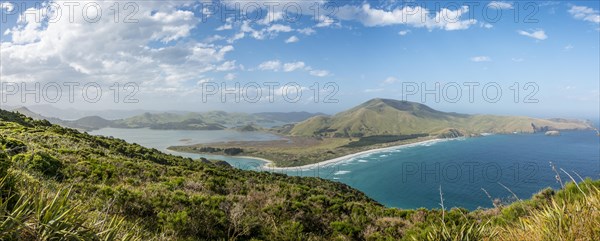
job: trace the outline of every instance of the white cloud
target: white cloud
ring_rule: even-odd
[[[600,15],[598,11],[588,7],[584,6],[576,6],[574,5],[567,11],[576,19],[587,21],[594,23],[600,23]]]
[[[227,42],[231,44],[240,39],[242,39],[246,36],[245,32],[240,32],[234,35],[234,36],[227,40]]]
[[[538,29],[540,30],[533,30],[530,32],[525,31],[521,30],[517,31],[519,34],[525,36],[533,38],[539,40],[544,40],[548,38],[548,36],[546,35],[544,30]]]
[[[286,72],[291,72],[299,69],[303,69],[305,67],[305,63],[300,61],[299,62],[285,63],[283,66],[283,70]]]
[[[273,24],[267,27],[260,25],[258,29],[252,28],[253,22],[248,20],[242,22],[240,27],[240,31],[228,40],[229,43],[233,43],[236,41],[245,37],[251,37],[258,40],[262,40],[276,37],[280,32],[291,32],[295,30],[288,25],[278,24]]]
[[[291,37],[285,40],[285,43],[294,43],[299,41],[299,38],[295,36],[291,36]]]
[[[514,62],[522,62],[525,60],[522,58],[512,58],[511,60]]]
[[[336,20],[324,15],[320,15],[317,19],[318,19],[318,23],[314,26],[317,27],[328,27],[334,24],[335,24],[339,25],[339,22],[336,22]]]
[[[207,37],[204,41],[204,42],[209,43],[215,42],[221,40],[225,39],[226,38],[220,35],[213,35],[209,37]]]
[[[474,62],[489,62],[493,60],[490,57],[486,56],[476,56],[469,59]]]
[[[411,32],[411,30],[402,30],[398,32],[399,35],[404,36]]]
[[[367,93],[381,92],[385,90],[382,88],[377,88],[375,89],[365,89],[364,92]]]
[[[391,76],[387,78],[382,82],[382,84],[387,85],[395,83],[399,80],[398,79],[394,77]]]
[[[8,12],[12,12],[14,9],[14,5],[12,3],[8,2],[1,2],[0,5],[0,9],[4,9]]]
[[[477,19],[467,19],[461,20],[462,16],[469,11],[468,6],[463,6],[458,9],[454,10],[443,8],[438,12],[432,13],[427,9],[420,6],[410,7],[412,6],[405,6],[401,8],[396,8],[390,11],[383,9],[374,9],[368,4],[363,4],[361,7],[348,5],[340,7],[337,16],[340,20],[355,20],[369,27],[378,26],[401,25],[406,25],[414,27],[422,27],[430,29],[441,29],[449,31],[467,29],[472,25],[477,23]]]
[[[152,38],[152,39],[161,41],[166,43],[183,38],[189,36],[191,29],[193,29],[199,20],[194,17],[194,13],[190,11],[176,10],[170,13],[164,12],[158,12],[151,14],[150,18],[158,22],[169,23],[161,27],[162,32],[154,32]]]
[[[283,19],[283,12],[281,11],[269,11],[263,19],[258,22],[263,25],[268,25],[272,23],[280,20]]]
[[[257,67],[261,70],[268,70],[277,71],[280,69],[282,64],[281,63],[279,60],[273,60],[271,61],[267,61],[262,63]]]
[[[317,32],[314,29],[310,28],[304,28],[302,29],[298,29],[296,30],[300,33],[309,36],[307,35],[311,35]]]
[[[566,51],[568,51],[574,48],[574,46],[570,44],[569,44],[565,46],[564,49]]]
[[[241,26],[240,27],[240,32],[235,35],[235,36],[227,41],[231,43],[243,38],[247,36],[249,36],[258,40],[266,39],[265,38],[267,33],[267,29],[257,30],[253,29],[251,25],[251,21],[243,21]],[[276,30],[279,27],[275,27]]]
[[[229,73],[225,75],[224,78],[226,80],[232,80],[236,78],[237,77],[236,74],[233,73]]]
[[[278,71],[282,70],[285,72],[290,72],[298,70],[302,70],[307,71],[311,75],[319,77],[325,77],[330,75],[330,72],[326,70],[318,70],[311,68],[313,67],[308,66],[302,61],[283,63],[278,60],[269,60],[271,61],[266,61],[258,65],[258,69],[261,70],[274,71]]]
[[[272,32],[291,32],[293,30],[290,26],[279,24],[273,24],[275,25],[271,25],[267,30],[267,31]]]
[[[226,24],[225,24],[215,29],[216,31],[231,30],[233,28],[232,24],[228,23]]]
[[[150,1],[140,5],[135,17],[138,23],[134,25],[117,22],[111,17],[101,17],[97,23],[88,23],[81,14],[75,14],[72,23],[68,17],[58,18],[55,22],[35,21],[31,15],[24,17],[7,33],[10,38],[3,39],[0,47],[2,67],[0,70],[3,80],[17,82],[34,80],[42,83],[50,81],[74,82],[83,83],[94,81],[108,85],[118,82],[137,82],[146,91],[157,91],[183,87],[186,82],[196,83],[204,73],[231,67],[225,57],[234,50],[233,46],[199,42],[189,38],[191,31],[196,28],[200,20],[190,11],[180,10],[190,2],[182,1],[173,1],[166,4]],[[115,1],[101,1],[96,3],[103,9],[110,9]],[[155,42],[169,43],[157,48]],[[32,9],[32,11],[46,11],[42,5],[42,9]],[[80,6],[85,5],[86,1],[80,1]]]
[[[211,82],[214,80],[211,78],[202,78],[196,82],[197,87],[198,86],[200,86],[204,83]]]
[[[480,27],[489,29],[493,28],[493,25],[489,23],[482,23],[481,22]]]
[[[309,73],[314,76],[320,77],[324,77],[329,76],[330,73],[328,71],[324,70],[310,70]]]
[[[218,71],[230,71],[235,69],[236,67],[236,61],[234,60],[232,61],[227,61],[222,64],[215,69]]]
[[[235,20],[234,18],[230,17],[225,19],[225,24],[215,29],[216,31],[231,30],[233,27],[233,23]]]
[[[297,7],[298,7],[302,14],[312,15],[315,11],[309,9],[323,9],[323,5],[328,1],[326,0],[303,1],[291,0],[257,0],[253,1],[253,5],[257,5],[261,7],[259,8],[250,7],[246,8],[245,7],[246,2],[238,0],[222,0],[218,3],[224,3],[228,9],[235,9],[237,4],[238,4],[237,8],[241,8],[249,18],[253,18],[256,11],[261,11],[260,15],[256,16],[265,16],[262,18],[255,22],[261,25],[269,25],[275,22],[285,20],[286,15],[283,11],[292,4]],[[287,17],[294,18],[294,7],[287,9],[291,12]],[[210,0],[202,0],[206,1],[210,2]],[[239,6],[240,2],[242,6]]]
[[[490,8],[501,9],[513,9],[513,4],[508,2],[500,1],[493,1],[486,5]]]

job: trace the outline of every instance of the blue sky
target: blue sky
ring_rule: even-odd
[[[35,83],[62,85],[65,92],[64,83],[80,83],[73,101],[69,101],[66,93],[53,105],[84,109],[131,109],[204,111],[218,109],[247,112],[266,111],[306,111],[334,113],[376,97],[403,99],[421,102],[441,110],[470,113],[510,114],[549,117],[557,116],[595,118],[599,115],[600,49],[600,5],[599,1],[536,2],[528,7],[525,2],[499,1],[495,2],[449,1],[291,1],[287,0],[270,10],[264,4],[271,1],[238,1],[240,7],[262,6],[262,15],[255,21],[222,14],[222,8],[235,9],[235,1],[215,2],[183,1],[148,1],[134,2],[137,9],[133,17],[138,23],[123,23],[128,11],[120,4],[119,22],[114,21],[114,2],[101,1],[87,12],[88,21],[82,17],[83,8],[89,1],[84,1],[74,8],[73,23],[69,20],[64,2],[3,2],[1,11],[8,21],[2,22],[1,73],[3,83],[23,83],[33,89]],[[242,97],[237,103],[231,95],[223,102],[219,91],[203,100],[208,85],[234,88],[237,82],[242,87],[250,82],[262,86],[263,97],[254,103]],[[441,98],[437,103],[430,94],[424,102],[419,94],[403,96],[403,85],[414,84],[431,88],[440,83],[437,93],[445,93],[442,87],[455,83],[462,87],[462,98],[456,103]],[[23,15],[23,3],[29,8],[39,3],[42,10],[49,6],[61,6],[62,14],[54,23],[43,17],[37,23],[32,14]],[[37,104],[31,94],[21,99],[22,91],[7,90],[5,85],[2,105],[24,105]],[[80,87],[88,83],[98,83],[102,91],[102,98],[94,103],[81,97]],[[287,103],[282,96],[283,86],[292,82],[301,87],[302,97],[293,103]],[[502,97],[493,104],[482,97],[482,86],[495,82],[502,90]],[[298,21],[286,19],[282,6],[293,6],[303,10]],[[121,89],[128,82],[140,87],[134,96],[138,103],[124,103],[123,98],[133,89]],[[274,102],[268,100],[264,83],[279,83],[274,90]],[[472,104],[468,99],[466,83],[478,82]],[[337,86],[333,99],[338,103],[323,103],[323,97],[335,89],[330,86]],[[120,94],[116,104],[110,87],[119,82]],[[524,103],[525,96],[534,90],[533,85],[538,89],[530,99],[538,103]],[[519,103],[514,103],[515,91],[510,89],[519,83]],[[96,7],[104,14],[95,22],[91,23]],[[54,88],[43,89],[40,104],[47,104],[44,91],[52,92]],[[320,88],[319,102],[315,104],[315,82]],[[246,96],[254,96],[256,88],[248,88]],[[498,11],[503,14],[498,20],[490,22]],[[515,21],[515,12],[519,13],[519,21]],[[327,14],[330,9],[336,9],[334,14]],[[259,11],[247,11],[251,16]],[[320,9],[315,17],[314,8]]]

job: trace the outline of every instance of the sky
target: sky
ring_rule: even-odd
[[[527,115],[539,117],[566,117],[597,118],[600,114],[600,1],[513,1],[348,1],[306,0],[184,1],[4,1],[0,0],[0,74],[1,106],[49,104],[59,107],[91,110],[128,109],[201,111],[218,110],[241,112],[284,111],[303,111],[333,113],[352,107],[372,98],[389,98],[419,102],[444,111],[478,114]]]

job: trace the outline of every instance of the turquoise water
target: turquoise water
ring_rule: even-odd
[[[445,207],[458,206],[473,209],[480,207],[491,207],[492,203],[486,192],[493,198],[500,198],[507,201],[515,200],[515,196],[524,199],[545,187],[561,187],[550,165],[552,161],[565,183],[569,177],[559,169],[562,168],[578,180],[576,173],[583,177],[600,178],[600,138],[592,131],[575,131],[552,137],[541,134],[519,135],[494,135],[482,137],[447,140],[410,147],[405,147],[356,157],[334,164],[303,170],[296,169],[279,171],[291,175],[316,176],[345,183],[364,192],[369,196],[387,206],[403,208],[439,208],[441,186]],[[174,131],[139,129],[102,129],[91,134],[109,135],[164,151],[167,146],[183,144],[181,139],[193,139],[185,142],[198,143],[231,140],[269,140],[281,138],[274,135],[259,133],[243,133],[231,131]],[[194,158],[204,157],[224,160],[241,169],[254,170],[262,170],[262,162],[254,159],[179,153],[172,153]]]
[[[262,141],[283,139],[279,136],[261,132],[241,132],[233,130],[156,130],[145,128],[133,128],[129,129],[115,128],[105,128],[89,132],[93,135],[111,136],[125,140],[131,143],[136,143],[148,147],[163,150],[170,146],[183,145],[189,145],[197,143],[221,142],[232,141],[248,141],[253,140]]]
[[[561,136],[551,137],[542,134],[526,135],[498,135],[475,138],[453,140],[377,153],[350,159],[343,163],[323,168],[318,172],[320,176],[348,184],[364,192],[369,196],[387,206],[403,208],[414,208],[423,207],[432,208],[439,207],[441,186],[445,207],[457,206],[472,209],[479,207],[492,207],[492,202],[482,188],[493,198],[500,198],[507,201],[515,200],[514,196],[506,187],[512,191],[518,198],[526,199],[544,187],[561,187],[555,178],[556,173],[551,169],[550,162],[554,163],[564,182],[570,178],[559,169],[562,168],[579,181],[575,173],[583,177],[600,178],[600,148],[599,137],[592,132],[563,132]]]
[[[170,151],[166,147],[180,145],[188,145],[200,143],[206,143],[232,141],[245,141],[258,140],[265,141],[283,139],[279,136],[267,133],[257,132],[240,132],[232,130],[213,130],[209,131],[203,130],[154,130],[146,128],[127,129],[117,128],[105,128],[89,132],[90,134],[95,135],[110,136],[122,139],[131,143],[136,143],[146,147],[158,149],[166,153],[197,159],[203,157],[210,159],[218,159],[226,161],[242,169],[257,169],[264,163],[255,159],[214,155],[203,155]]]

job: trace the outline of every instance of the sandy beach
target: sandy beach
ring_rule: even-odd
[[[296,171],[313,169],[317,167],[322,166],[330,165],[345,161],[349,159],[361,156],[379,152],[387,151],[426,144],[435,143],[453,139],[431,139],[431,140],[399,145],[388,147],[368,150],[351,154],[320,162],[301,166],[291,167],[275,167],[273,161],[266,159],[257,157],[249,156],[237,156],[239,157],[260,160],[266,163],[261,167],[261,170],[266,171],[285,171],[292,170]]]

